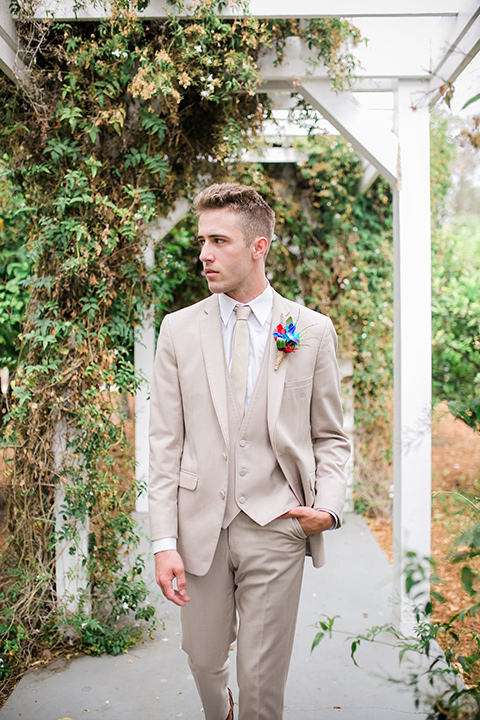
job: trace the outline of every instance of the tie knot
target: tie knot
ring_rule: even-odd
[[[237,320],[247,320],[251,312],[251,307],[248,305],[236,305],[234,309],[236,313],[237,317]]]

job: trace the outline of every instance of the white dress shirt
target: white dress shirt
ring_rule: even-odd
[[[245,408],[246,409],[254,389],[259,372],[270,331],[273,305],[273,292],[269,283],[263,293],[247,304],[252,311],[247,319],[250,339],[250,347]],[[234,309],[239,303],[225,294],[219,294],[218,299],[222,323],[222,334],[227,366],[229,371],[231,370],[232,348],[233,337],[236,321],[236,316]]]
[[[247,319],[250,339],[250,348],[245,408],[246,410],[257,380],[264,353],[270,333],[273,307],[273,292],[269,282],[264,291],[253,300],[248,303],[252,311]],[[236,320],[235,306],[241,304],[229,296],[219,292],[218,299],[221,318],[222,335],[227,366],[230,372],[232,355],[232,343]],[[175,550],[177,546],[176,538],[166,538],[152,541],[153,553],[171,549]],[[327,510],[333,517],[334,523],[331,529],[335,529],[339,524],[338,516]]]

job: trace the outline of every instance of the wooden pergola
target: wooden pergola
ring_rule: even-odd
[[[299,0],[294,4],[284,0],[249,0],[249,14],[265,18],[306,18],[350,17],[369,42],[354,49],[360,74],[349,91],[335,93],[324,68],[308,64],[309,49],[297,38],[288,39],[283,63],[277,66],[273,52],[265,51],[259,59],[262,81],[259,92],[273,94],[279,107],[293,91],[302,96],[354,146],[364,160],[363,190],[380,174],[390,182],[393,194],[394,232],[394,579],[397,601],[394,605],[394,619],[404,629],[411,627],[411,610],[404,592],[403,569],[406,553],[414,551],[419,558],[430,557],[431,473],[431,258],[429,110],[441,96],[441,89],[454,81],[480,49],[480,0],[402,0],[396,3],[376,0]],[[7,0],[0,0],[0,68],[12,79],[26,72],[19,52],[14,22],[9,12]],[[136,451],[139,479],[145,479],[148,465],[147,425],[148,421],[147,387],[136,398]],[[37,13],[39,17],[54,16],[57,20],[96,19],[101,9],[88,4],[75,12],[73,0],[41,0]],[[155,345],[152,309],[145,312],[144,327],[135,349],[136,363],[147,378],[151,378]],[[168,218],[160,219],[151,229],[152,239],[160,239],[184,216],[189,205],[181,200]],[[166,17],[165,0],[151,0],[143,15],[146,19]],[[275,150],[277,162],[292,161],[292,149],[285,147]],[[222,11],[224,16],[242,16],[242,10],[233,4]],[[147,499],[141,497],[137,509],[145,512]],[[372,108],[378,98],[383,110]]]

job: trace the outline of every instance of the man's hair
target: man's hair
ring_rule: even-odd
[[[270,245],[273,238],[275,223],[275,213],[256,190],[249,186],[232,183],[211,184],[198,194],[194,201],[194,208],[198,217],[205,210],[218,209],[228,209],[238,213],[241,219],[245,243],[249,246],[256,237],[265,237]]]

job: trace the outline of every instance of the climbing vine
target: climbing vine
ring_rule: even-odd
[[[25,239],[28,273],[22,280],[25,308],[18,344],[12,339],[15,354],[14,398],[3,442],[12,450],[7,472],[8,530],[0,566],[0,681],[4,690],[20,669],[46,649],[65,644],[65,638],[88,652],[121,652],[136,640],[155,615],[142,576],[143,558],[137,554],[138,533],[131,511],[135,503],[134,470],[125,433],[125,393],[135,393],[140,378],[135,377],[132,354],[135,327],[141,322],[144,304],[154,300],[164,308],[181,278],[163,271],[173,249],[164,244],[158,248],[156,265],[148,268],[143,256],[150,221],[165,214],[179,196],[190,194],[200,178],[208,178],[254,140],[269,109],[256,90],[260,79],[256,58],[261,46],[275,46],[281,61],[282,42],[295,30],[295,23],[221,18],[216,0],[198,3],[187,20],[172,15],[161,21],[142,21],[137,13],[148,5],[144,0],[112,0],[102,20],[69,23],[34,19],[34,5],[27,0],[12,0],[28,65],[28,82],[15,84],[0,78],[0,148],[8,186],[18,190],[25,202]],[[313,58],[322,57],[337,86],[346,82],[353,69],[348,42],[358,42],[358,32],[346,21],[320,19],[297,31],[311,45]],[[66,542],[66,552],[82,552],[78,592],[59,603],[56,595],[55,548]],[[88,528],[88,553],[83,551],[81,528]],[[3,232],[14,232],[6,222]]]

